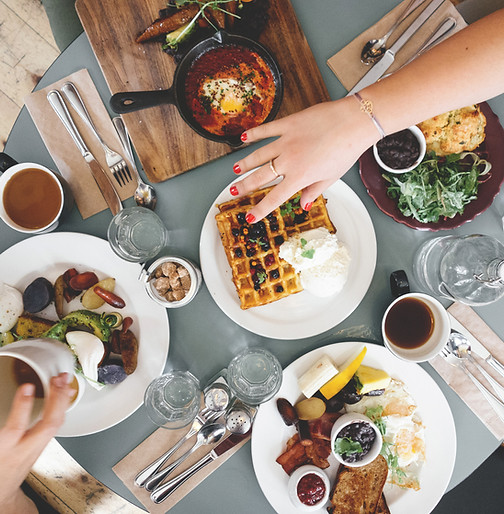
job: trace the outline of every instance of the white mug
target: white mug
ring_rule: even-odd
[[[8,226],[20,232],[34,234],[50,232],[58,226],[60,217],[73,205],[73,199],[69,187],[62,177],[42,165],[29,162],[17,163],[5,154],[0,154],[0,171],[4,171],[0,177],[0,217]],[[54,196],[50,200],[41,194],[42,188],[39,184],[33,185],[33,179],[41,173],[50,177],[50,181],[44,180],[45,190]]]
[[[67,345],[55,339],[43,338],[18,341],[0,348],[0,428],[5,425],[16,391],[21,384],[27,382],[34,383],[36,387],[36,396],[29,423],[33,424],[40,416],[43,410],[44,400],[48,396],[50,378],[64,372],[68,373],[73,378],[75,358]],[[78,399],[83,394],[77,394]],[[75,399],[70,408],[76,403]]]
[[[408,293],[397,298],[389,305],[382,319],[382,334],[385,345],[394,355],[404,360],[412,362],[423,362],[432,358],[440,352],[448,340],[451,328],[448,313],[441,303],[431,296],[421,293]],[[409,347],[405,342],[415,342],[411,340],[407,341],[408,336],[413,339],[421,333],[423,327],[414,326],[424,316],[431,319],[431,324],[428,331],[426,327],[425,337]],[[420,312],[401,312],[397,309],[405,308],[407,302],[414,307],[415,300],[419,302]],[[402,342],[397,339],[402,331],[406,340]],[[398,322],[394,331],[394,315],[396,315]]]

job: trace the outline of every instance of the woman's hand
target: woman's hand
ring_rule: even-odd
[[[279,138],[255,151],[235,164],[234,169],[235,173],[241,174],[260,166],[255,172],[232,186],[230,191],[234,196],[246,194],[262,187],[276,177],[269,164],[272,160],[275,171],[284,178],[264,199],[250,210],[246,219],[250,223],[258,221],[298,191],[302,190],[301,206],[308,211],[314,200],[328,187],[342,176],[356,161],[362,153],[379,139],[379,134],[365,113],[361,112],[359,104],[355,98],[348,97],[338,101],[319,104],[279,120],[250,129],[241,137],[248,143],[271,137]]]
[[[67,383],[68,375],[63,373],[51,379],[49,395],[45,402],[42,418],[33,427],[29,428],[31,414],[33,406],[35,388],[33,384],[24,384],[19,387],[15,396],[6,424],[0,431],[0,509],[1,513],[20,512],[29,512],[35,508],[31,502],[23,494],[20,487],[35,462],[51,439],[56,435],[65,418],[65,412],[74,393]]]

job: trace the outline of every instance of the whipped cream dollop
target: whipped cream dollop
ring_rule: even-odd
[[[348,277],[348,271],[351,259],[348,250],[337,238],[336,234],[332,234],[325,228],[321,227],[304,232],[291,237],[280,246],[279,256],[290,264],[300,275],[301,283],[304,289],[319,297],[325,297],[333,295],[341,291]]]

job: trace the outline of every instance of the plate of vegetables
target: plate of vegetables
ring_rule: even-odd
[[[385,172],[378,166],[371,149],[364,153],[359,160],[361,178],[368,192],[380,210],[398,222],[419,230],[439,231],[453,229],[473,219],[489,207],[498,193],[504,178],[504,148],[502,144],[504,132],[498,118],[486,103],[481,103],[480,107],[487,120],[485,140],[475,151],[438,157],[432,153],[427,153],[421,164],[410,172],[395,176]]]
[[[142,282],[138,280],[140,265],[123,261],[112,252],[107,241],[90,235],[64,232],[41,235],[26,239],[11,247],[0,255],[0,281],[16,289],[23,294],[24,310],[12,330],[15,340],[33,337],[52,337],[68,344],[76,356],[76,371],[84,377],[85,389],[81,400],[66,416],[65,422],[57,435],[61,437],[71,437],[91,434],[110,428],[132,414],[143,402],[144,391],[152,380],[163,372],[169,348],[169,326],[166,310],[149,298]],[[1,334],[4,345],[9,343],[5,334]]]

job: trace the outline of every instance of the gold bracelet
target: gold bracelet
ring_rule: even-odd
[[[371,120],[380,134],[381,139],[385,138],[386,134],[381,125],[375,116],[373,112],[373,104],[371,100],[363,100],[359,93],[355,93],[354,96],[360,105],[360,110],[366,114]]]

